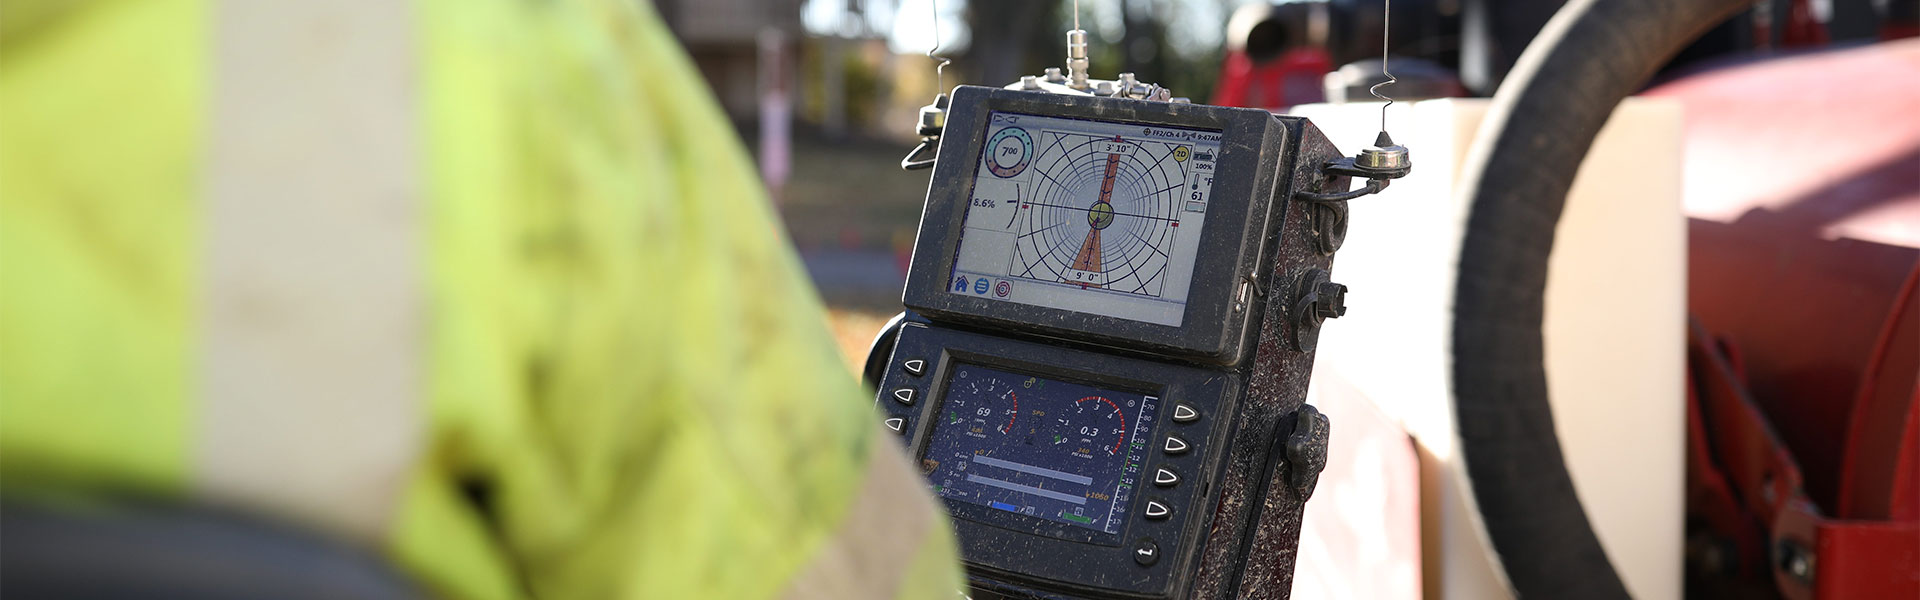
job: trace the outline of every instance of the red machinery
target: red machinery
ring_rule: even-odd
[[[1687,108],[1686,199],[1689,223],[1690,399],[1688,418],[1689,595],[1698,596],[1817,598],[1920,598],[1920,290],[1920,118],[1920,42],[1909,39],[1840,50],[1776,56],[1683,78],[1645,93],[1680,100]],[[1278,108],[1320,98],[1318,94],[1295,93],[1291,82],[1315,79],[1325,55],[1297,46],[1263,60],[1246,49],[1263,46],[1246,37],[1230,46],[1215,103]],[[1803,0],[1791,0],[1786,22],[1753,38],[1762,47],[1815,48],[1828,45],[1828,33]],[[1920,29],[1895,13],[1882,24],[1883,40],[1909,35]]]
[[[1689,350],[1694,399],[1689,408],[1689,513],[1695,522],[1689,549],[1698,594],[1771,588],[1788,598],[1920,598],[1920,394],[1920,148],[1920,124],[1910,112],[1920,104],[1920,39],[1784,57],[1708,72],[1655,88],[1646,95],[1677,99],[1687,106],[1687,209],[1690,216],[1689,310],[1696,317]]]
[[[1278,108],[1324,101],[1323,77],[1335,67],[1326,43],[1330,8],[1324,3],[1291,3],[1273,6],[1249,5],[1236,12],[1228,26],[1227,45],[1217,86],[1210,103],[1215,105]]]

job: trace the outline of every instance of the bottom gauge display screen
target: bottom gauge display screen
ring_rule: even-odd
[[[1125,523],[1130,499],[1137,494],[1158,400],[1155,396],[1106,389],[962,363],[951,368],[944,401],[933,416],[935,423],[921,464],[936,494],[949,500],[987,507],[994,511],[1024,515],[1108,534],[1118,534]]]

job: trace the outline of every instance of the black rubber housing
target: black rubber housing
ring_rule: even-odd
[[[862,383],[870,393],[874,392],[888,365],[887,361],[891,356],[898,339],[901,327],[908,317],[908,313],[901,312],[890,318],[876,335],[872,342],[862,370]]]
[[[1522,598],[1623,598],[1629,596],[1589,524],[1563,460],[1548,399],[1541,330],[1549,257],[1569,187],[1596,136],[1622,98],[1636,91],[1678,51],[1707,30],[1749,5],[1751,0],[1574,0],[1561,9],[1527,48],[1496,95],[1465,164],[1462,192],[1470,202],[1470,214],[1460,254],[1452,330],[1453,378],[1457,427],[1479,511],[1514,591]]]

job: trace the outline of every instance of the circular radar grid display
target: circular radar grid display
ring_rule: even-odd
[[[1042,130],[1037,154],[1029,158],[1037,175],[1031,178],[1033,189],[1016,216],[1017,237],[1009,273],[1014,276],[1158,298],[1163,295],[1170,260],[1181,231],[1180,222],[1186,202],[1186,166],[1192,150],[1189,144],[1115,135],[1101,135]],[[1008,138],[1027,139],[1027,132],[1008,127],[993,136],[1004,145],[1014,146]],[[988,169],[999,175],[1001,164],[989,161]],[[1022,171],[1028,161],[1019,161]]]

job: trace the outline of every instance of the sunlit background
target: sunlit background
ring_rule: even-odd
[[[1091,73],[1098,78],[1128,71],[1195,101],[1276,109],[1303,103],[1365,98],[1365,86],[1376,81],[1383,20],[1380,0],[1080,0],[1041,0],[652,0],[696,63],[745,144],[754,153],[766,186],[828,306],[847,356],[862,359],[872,333],[896,311],[929,173],[900,170],[899,161],[915,143],[916,116],[937,91],[961,84],[1004,85],[1064,62],[1064,32],[1077,23],[1091,35]],[[1393,0],[1391,39],[1399,99],[1491,95],[1529,39],[1562,3],[1500,0]],[[1708,33],[1669,64],[1656,82],[1734,62],[1910,36],[1915,6],[1884,0],[1764,0]],[[935,51],[952,62],[940,76],[927,53]],[[1352,80],[1345,86],[1322,82],[1329,70]]]
[[[830,307],[840,344],[851,360],[863,359],[871,335],[896,311],[929,173],[903,171],[897,164],[914,143],[915,118],[939,88],[965,84],[1002,85],[1062,62],[1065,32],[1074,22],[1074,1],[986,0],[656,0],[656,5],[691,54],[757,160],[790,235]],[[1234,10],[1254,0],[1086,0],[1079,4],[1079,25],[1092,35],[1092,64],[1097,77],[1128,71],[1172,88],[1176,95],[1207,99],[1219,74],[1227,22]],[[952,60],[941,79],[927,53],[937,47],[937,54]]]

